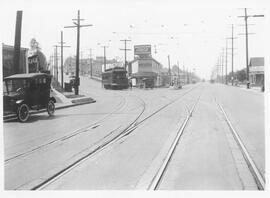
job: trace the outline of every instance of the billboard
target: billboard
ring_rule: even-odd
[[[151,55],[151,45],[135,45],[134,48],[134,55]]]

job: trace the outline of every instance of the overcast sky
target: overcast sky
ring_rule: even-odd
[[[110,58],[118,57],[123,60],[124,52],[119,49],[124,47],[124,43],[119,40],[124,39],[131,39],[132,41],[128,43],[128,48],[132,49],[128,54],[128,61],[133,60],[133,46],[139,44],[152,44],[152,56],[158,61],[162,63],[164,67],[168,67],[168,63],[167,56],[170,55],[171,61],[171,65],[176,64],[178,60],[181,67],[184,65],[191,70],[195,69],[196,73],[203,78],[209,78],[213,68],[217,62],[224,46],[225,49],[225,37],[231,37],[231,24],[235,24],[235,57],[234,61],[236,69],[240,69],[245,67],[245,37],[237,34],[244,33],[244,26],[238,26],[244,23],[244,19],[236,17],[244,14],[244,10],[238,8],[248,7],[248,14],[265,14],[265,1],[197,1],[191,0],[187,1],[159,0],[116,0],[112,1],[98,0],[72,0],[64,1],[48,0],[44,1],[32,0],[1,0],[1,25],[2,42],[6,44],[13,45],[15,28],[16,10],[23,10],[22,35],[21,47],[29,47],[30,38],[36,38],[48,60],[49,56],[53,54],[53,45],[57,44],[60,40],[60,33],[62,29],[64,33],[64,42],[72,47],[64,49],[64,56],[75,55],[76,49],[76,29],[65,29],[64,26],[73,25],[72,20],[77,17],[77,10],[80,8],[81,18],[86,19],[81,24],[93,24],[93,27],[86,27],[81,29],[81,50],[84,58],[89,57],[89,49],[92,48],[94,56],[103,56],[103,50],[99,45],[108,45],[107,52],[107,57]],[[249,31],[256,34],[249,36],[249,43],[250,57],[260,56],[264,58],[265,28],[265,18],[249,18],[249,23],[254,25],[249,26]],[[231,63],[231,58],[230,51],[228,51],[228,71],[230,71]],[[231,48],[231,40],[228,40],[228,47]],[[156,45],[156,54],[155,51],[154,45]]]

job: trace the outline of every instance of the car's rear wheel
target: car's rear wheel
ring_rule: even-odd
[[[49,100],[47,107],[47,111],[49,115],[49,116],[53,116],[55,111],[55,107],[54,102],[53,100]]]
[[[21,122],[26,122],[28,120],[29,116],[29,106],[28,108],[27,104],[22,104],[18,107],[17,112],[18,120]]]

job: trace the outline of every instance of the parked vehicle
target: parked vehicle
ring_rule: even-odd
[[[154,79],[152,78],[144,78],[143,81],[143,88],[149,88],[153,89],[154,87]]]
[[[102,73],[102,83],[105,89],[127,89],[129,86],[128,80],[127,75],[126,77],[127,72],[124,68],[120,67],[114,67],[116,68],[111,68]]]
[[[182,89],[182,81],[181,83],[180,79],[177,79],[173,81],[170,83],[169,89],[173,89],[177,90],[178,89]]]
[[[50,96],[51,88],[51,82],[52,76],[44,73],[30,73],[28,74],[17,74],[4,78],[4,93],[3,98],[4,110],[4,114],[13,114],[13,113],[17,114],[18,120],[21,122],[26,122],[28,119],[30,114],[29,113],[30,110],[36,110],[47,109],[49,116],[53,115],[55,111],[55,107],[54,103],[56,102],[55,98]]]

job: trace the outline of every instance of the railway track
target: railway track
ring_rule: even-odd
[[[109,140],[100,145],[95,149],[81,157],[77,160],[72,163],[61,170],[57,172],[50,177],[49,177],[42,182],[32,187],[31,190],[41,190],[43,189],[50,184],[57,180],[83,162],[96,154],[106,148],[114,144],[124,137],[125,137],[130,134],[138,127],[143,123],[148,120],[155,115],[170,105],[174,103],[182,98],[193,90],[199,86],[197,86],[189,89],[179,97],[173,100],[155,111],[143,119],[139,121],[138,120],[143,114],[145,110],[145,102],[141,99],[140,99],[143,106],[143,108],[140,114],[120,133]]]
[[[5,164],[20,157],[22,157],[45,148],[46,147],[56,143],[59,142],[63,141],[81,134],[90,129],[96,128],[97,127],[103,122],[108,119],[111,115],[122,110],[126,106],[127,102],[126,98],[120,95],[120,96],[122,99],[116,106],[113,110],[104,116],[93,123],[89,124],[69,133],[65,135],[52,140],[43,144],[37,146],[26,151],[7,158],[4,160]],[[24,144],[28,143],[29,142],[24,142]]]
[[[257,185],[258,190],[264,190],[265,188],[265,179],[262,174],[257,167],[256,164],[252,158],[243,142],[232,124],[228,116],[220,102],[217,101],[215,97],[215,101],[221,111],[226,122],[234,138],[234,139],[238,146],[244,158],[249,170],[251,173]]]
[[[201,93],[197,100],[193,105],[191,109],[188,113],[183,123],[179,129],[177,134],[171,145],[171,146],[168,152],[164,158],[163,162],[156,170],[154,175],[152,175],[150,179],[148,177],[147,182],[143,181],[143,187],[145,187],[147,191],[148,190],[158,190],[161,182],[164,176],[172,158],[175,150],[180,139],[185,130],[185,128],[187,124],[191,118],[194,111],[200,99],[201,95]],[[265,188],[265,179],[262,174],[257,167],[256,164],[250,155],[248,151],[237,132],[233,126],[224,109],[222,105],[215,99],[215,101],[223,116],[234,138],[234,139],[238,146],[244,158],[248,168],[257,186],[258,190],[264,190]],[[147,185],[144,184],[146,183]]]
[[[190,110],[186,107],[187,114],[185,119],[178,131],[176,136],[172,143],[170,148],[168,152],[163,161],[163,162],[159,168],[156,172],[152,179],[149,183],[147,187],[147,190],[157,190],[160,183],[164,175],[172,157],[179,141],[182,135],[183,134],[187,124],[192,116],[193,113],[200,99],[203,90],[202,90],[199,96],[193,105]]]

